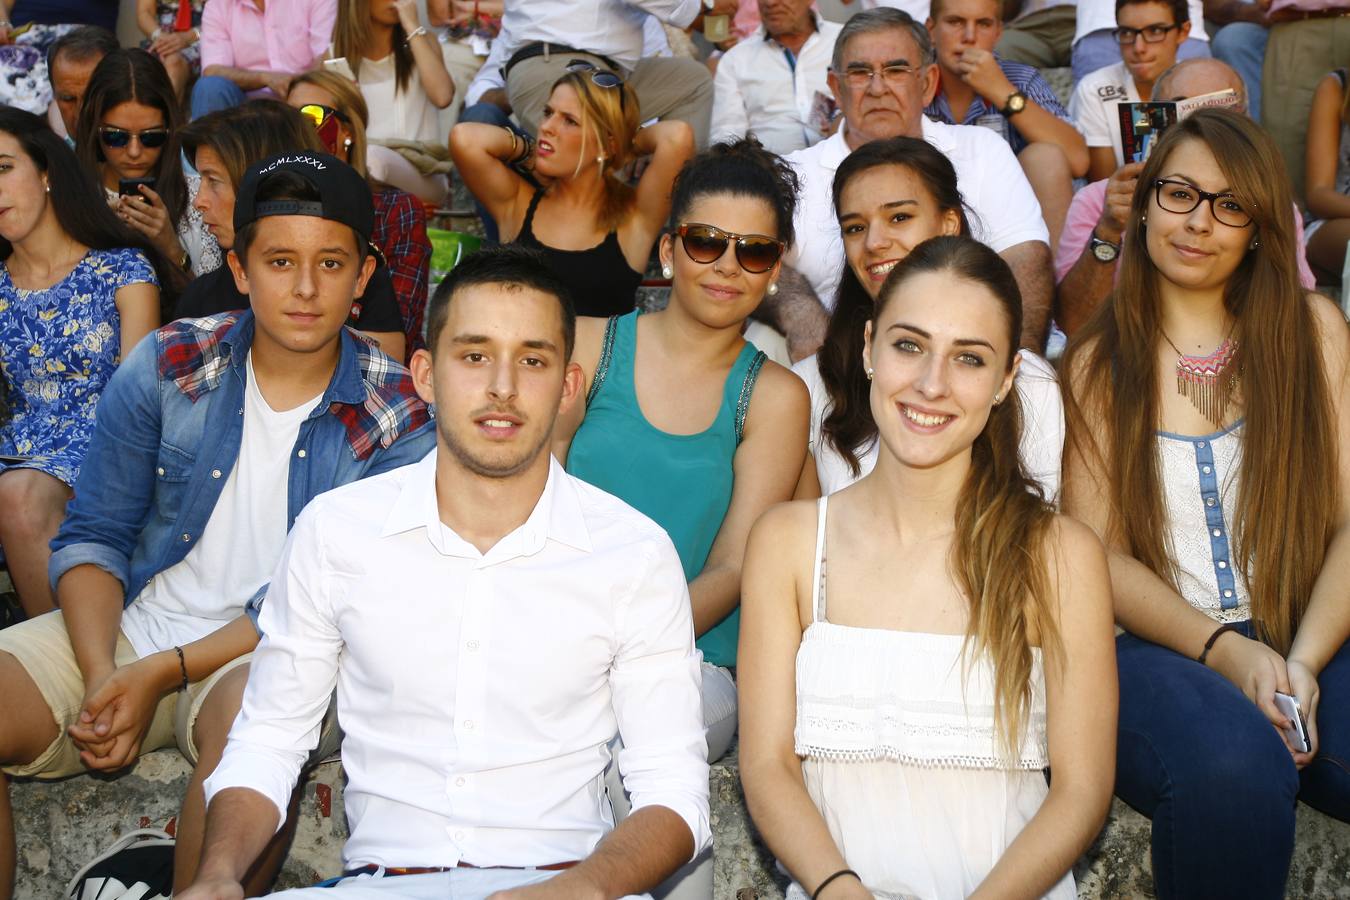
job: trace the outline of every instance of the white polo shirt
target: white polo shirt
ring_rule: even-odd
[[[1007,141],[987,128],[939,123],[922,117],[922,137],[949,158],[956,172],[959,189],[970,214],[972,236],[999,252],[1028,241],[1048,242],[1048,233],[1039,203]],[[831,190],[836,170],[850,151],[845,139],[845,125],[833,137],[787,156],[802,181],[795,218],[796,240],[785,261],[807,278],[826,308],[831,310],[846,261]]]
[[[1125,63],[1121,62],[1092,72],[1079,82],[1070,100],[1069,111],[1074,123],[1085,138],[1088,147],[1113,147],[1117,167],[1123,164],[1123,149],[1118,108],[1122,102],[1138,102],[1141,98]]]
[[[825,21],[815,13],[816,30],[793,57],[760,26],[756,33],[727,51],[717,67],[711,126],[712,141],[717,142],[741,137],[751,132],[771,151],[783,155],[814,144],[822,138],[811,120],[812,107],[817,93],[830,97],[827,76],[835,41],[843,25]]]

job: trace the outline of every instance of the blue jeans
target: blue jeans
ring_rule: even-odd
[[[1264,61],[1269,32],[1266,27],[1250,22],[1235,22],[1222,27],[1212,38],[1212,50],[1214,57],[1230,65],[1240,76],[1246,90],[1249,116],[1260,122],[1261,85]]]
[[[1350,821],[1350,708],[1350,644],[1343,646],[1319,677],[1321,697],[1317,720],[1320,742],[1319,756],[1300,775],[1282,739],[1258,708],[1223,676],[1178,653],[1125,633],[1117,638],[1120,703],[1116,793],[1130,806],[1152,819],[1152,859],[1156,893],[1159,900],[1215,898],[1283,898],[1294,842],[1296,799],[1300,799],[1330,815]]]
[[[243,90],[231,80],[220,76],[203,76],[198,79],[192,89],[190,119],[195,120],[209,113],[241,105],[245,102],[246,96]]]
[[[1089,33],[1072,46],[1071,60],[1074,82],[1076,83],[1090,73],[1106,66],[1122,62],[1119,44],[1109,30],[1103,29]],[[1209,43],[1192,37],[1183,42],[1178,49],[1177,61],[1199,57],[1207,57],[1211,56]],[[1193,28],[1198,27],[1198,23],[1193,23]]]
[[[518,134],[524,136],[528,134],[513,122],[505,111],[496,104],[488,102],[479,102],[462,109],[458,121],[497,125],[511,128]],[[482,222],[486,241],[491,244],[499,243],[499,228],[487,209],[475,196],[474,201],[475,208]]]

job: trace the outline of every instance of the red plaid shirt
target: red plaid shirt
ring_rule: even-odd
[[[426,232],[426,213],[421,203],[409,193],[388,189],[373,193],[375,220],[371,240],[382,252],[386,260],[397,302],[402,316],[407,343],[406,355],[410,356],[414,350],[425,346],[422,335],[424,314],[428,298],[429,268],[433,248]]]

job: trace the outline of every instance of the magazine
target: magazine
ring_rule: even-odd
[[[1121,130],[1124,163],[1141,162],[1145,160],[1164,131],[1171,125],[1185,118],[1196,110],[1206,108],[1230,108],[1238,105],[1239,99],[1235,90],[1227,89],[1175,101],[1146,101],[1126,102],[1117,104]]]

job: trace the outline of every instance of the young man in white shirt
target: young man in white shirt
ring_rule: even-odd
[[[1079,82],[1070,101],[1069,112],[1087,141],[1089,153],[1088,181],[1105,179],[1125,162],[1118,109],[1121,103],[1151,100],[1154,82],[1177,61],[1178,50],[1192,29],[1186,0],[1117,0],[1115,35],[1124,61],[1097,70]]]
[[[899,9],[879,8],[854,15],[845,25],[836,43],[829,83],[844,117],[835,136],[788,156],[802,181],[795,221],[796,240],[787,257],[788,263],[809,280],[819,302],[832,309],[845,259],[832,199],[832,180],[841,161],[856,148],[874,139],[901,136],[921,137],[947,155],[955,168],[960,192],[971,211],[974,236],[996,250],[1010,265],[1021,289],[1024,307],[1023,346],[1040,351],[1044,345],[1053,287],[1048,233],[1039,203],[1007,141],[987,128],[937,123],[922,113],[936,92],[938,71],[928,30]],[[791,291],[780,280],[779,303]]]
[[[642,896],[708,843],[708,773],[690,603],[675,548],[658,526],[617,499],[568,475],[548,452],[555,418],[581,399],[583,374],[570,360],[575,324],[567,290],[531,251],[505,246],[466,258],[439,288],[427,313],[428,347],[412,357],[417,390],[436,410],[437,452],[358,489],[329,492],[298,520],[260,617],[264,633],[225,755],[209,783],[208,832],[198,881],[181,900],[238,897],[238,881],[272,836],[336,685],[351,833],[337,886],[289,892],[288,897],[550,898]],[[614,828],[603,780],[616,732],[624,739],[617,761],[635,812]]]
[[[833,103],[827,80],[831,54],[842,25],[824,20],[813,8],[813,0],[759,0],[761,25],[755,34],[732,47],[720,60],[715,74],[711,140],[715,142],[753,134],[770,150],[783,155],[819,142]]]
[[[1095,71],[1118,62],[1121,54],[1113,32],[1117,23],[1115,13],[1121,4],[1115,0],[1079,0],[1072,49],[1072,75],[1076,84]],[[1205,58],[1211,56],[1209,36],[1204,26],[1205,0],[1186,0],[1187,16],[1193,27],[1189,35],[1183,40],[1177,53],[1177,59]]]

